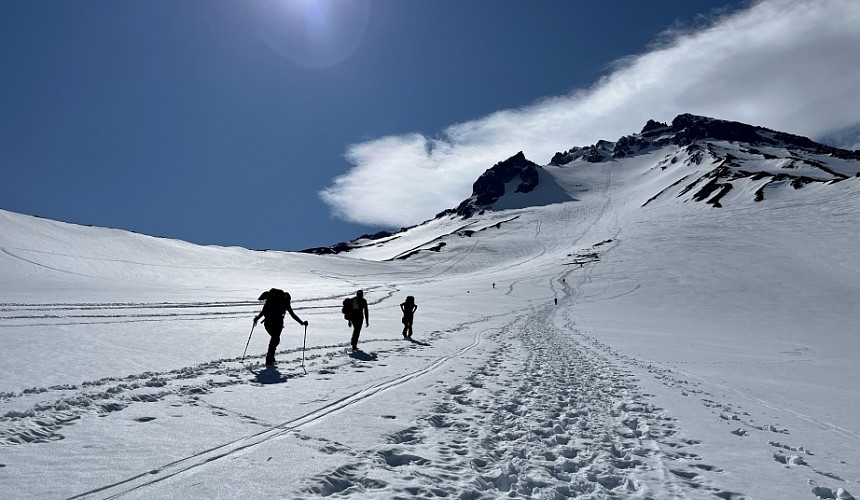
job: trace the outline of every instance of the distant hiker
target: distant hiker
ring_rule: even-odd
[[[556,298],[554,298],[554,304],[557,305],[558,303],[558,299]]]
[[[400,307],[403,313],[402,322],[404,326],[402,334],[404,338],[411,338],[413,333],[412,328],[414,313],[418,307],[415,303],[414,296],[407,296],[405,302],[401,303]]]
[[[284,326],[284,318],[287,311],[293,319],[300,324],[307,327],[309,322],[300,320],[293,310],[290,303],[291,299],[290,294],[279,289],[273,288],[262,293],[258,300],[265,300],[264,306],[258,315],[254,319],[255,326],[262,316],[266,318],[263,321],[266,331],[270,334],[270,339],[265,364],[274,366],[275,362],[274,353],[280,341],[280,336]]]
[[[367,301],[364,298],[363,290],[358,290],[355,296],[351,299],[351,313],[349,320],[353,330],[351,341],[352,350],[356,350],[359,337],[362,327],[362,322],[369,327],[369,314]]]
[[[492,286],[495,290],[495,283],[492,283]]]

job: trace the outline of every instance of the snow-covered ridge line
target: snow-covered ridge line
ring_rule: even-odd
[[[591,146],[575,147],[565,152],[556,152],[549,165],[561,166],[582,158],[590,163],[622,158],[641,153],[668,145],[684,146],[698,142],[717,141],[740,143],[752,146],[760,146],[803,151],[818,155],[824,155],[847,160],[860,160],[860,152],[841,149],[818,143],[805,137],[742,123],[686,114],[678,115],[670,124],[649,120],[640,133],[622,137],[614,142],[603,140]]]

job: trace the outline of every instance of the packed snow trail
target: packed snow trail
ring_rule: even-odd
[[[440,388],[425,399],[434,402],[410,425],[386,435],[386,444],[370,450],[351,450],[341,443],[332,443],[352,460],[305,481],[298,491],[286,495],[291,498],[313,498],[318,496],[401,498],[608,498],[709,498],[740,499],[744,496],[720,489],[716,484],[719,467],[701,463],[696,455],[686,450],[698,441],[678,438],[673,419],[651,404],[628,372],[579,342],[568,324],[560,321],[551,307],[541,307],[519,318],[487,337],[495,343],[484,363],[474,369],[461,383]]]

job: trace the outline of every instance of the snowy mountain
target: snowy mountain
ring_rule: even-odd
[[[705,202],[719,208],[721,199],[733,189],[747,191],[754,186],[754,201],[763,201],[766,189],[777,189],[787,184],[796,189],[811,183],[832,184],[860,174],[859,166],[860,152],[843,150],[816,143],[807,138],[740,123],[701,117],[686,114],[677,116],[670,125],[653,121],[647,123],[640,134],[623,137],[614,143],[602,141],[595,145],[555,154],[550,164],[558,166],[571,164],[579,160],[595,163],[647,155],[656,150],[671,150],[656,165],[662,170],[667,170],[680,161],[686,167],[705,164],[707,168],[704,174],[698,169],[680,181],[686,183],[676,197]],[[672,192],[673,185],[656,194],[648,202]]]
[[[860,151],[848,151],[817,143],[807,138],[741,123],[684,114],[675,118],[670,125],[650,120],[639,134],[625,136],[614,142],[600,141],[596,144],[556,153],[549,164],[543,167],[525,158],[522,152],[489,168],[473,185],[473,193],[457,207],[441,212],[436,218],[417,227],[405,228],[395,233],[382,232],[332,246],[304,250],[308,253],[331,254],[354,251],[353,255],[365,258],[405,258],[421,250],[439,251],[445,244],[444,238],[450,233],[459,235],[475,231],[468,226],[460,224],[454,228],[439,223],[453,217],[465,220],[483,212],[542,206],[576,200],[583,190],[591,188],[589,164],[609,165],[616,173],[636,173],[638,184],[630,187],[643,207],[651,203],[701,202],[720,209],[727,202],[739,207],[748,202],[762,202],[768,197],[791,196],[790,192],[807,186],[820,187],[816,192],[826,197],[827,187],[860,175]],[[421,236],[422,244],[400,245],[403,240],[415,242],[404,233],[422,234],[432,232],[434,237]],[[383,256],[378,255],[382,247],[395,249]],[[433,233],[432,227],[439,227],[440,231]]]
[[[517,155],[498,163],[481,175],[473,186],[473,194],[469,199],[465,200],[455,209],[443,212],[439,216],[455,213],[465,218],[483,210],[500,210],[531,207],[563,202],[571,200],[563,188],[540,166],[526,159],[521,151]]]
[[[72,225],[0,210],[0,498],[378,498],[461,498],[848,499],[860,492],[860,363],[860,267],[854,263],[860,242],[860,164],[856,152],[837,150],[799,137],[732,122],[682,115],[670,124],[651,122],[638,134],[560,153],[542,167],[519,154],[488,169],[464,204],[412,228],[359,238],[332,255],[252,251],[235,247],[206,247],[118,230]],[[296,314],[311,324],[306,331],[288,317],[274,369],[261,366],[269,339],[262,325],[251,329],[260,293],[273,286],[289,291]],[[348,350],[350,331],[340,312],[342,300],[361,288],[371,311],[356,353]],[[408,294],[416,298],[415,339],[403,339],[400,304]]]

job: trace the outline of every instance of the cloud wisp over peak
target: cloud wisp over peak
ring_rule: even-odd
[[[849,0],[763,0],[742,11],[726,15],[697,30],[671,30],[647,52],[616,61],[609,73],[591,87],[562,96],[548,97],[523,108],[502,110],[478,119],[449,126],[436,138],[414,133],[385,137],[351,145],[345,155],[353,167],[319,194],[338,218],[370,225],[394,227],[416,224],[470,196],[472,183],[484,170],[522,150],[529,159],[544,165],[555,152],[593,143],[600,139],[612,140],[639,131],[648,119],[671,121],[677,114],[688,113],[748,123],[815,138],[845,141],[835,146],[850,147],[859,141],[853,133],[860,129],[860,99],[856,99],[860,81],[860,2]]]

